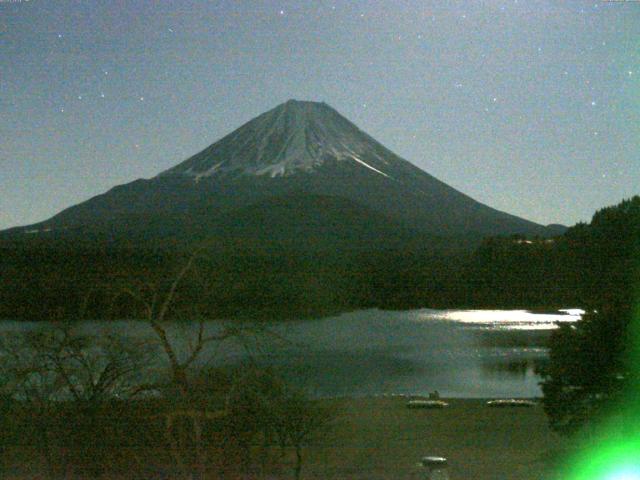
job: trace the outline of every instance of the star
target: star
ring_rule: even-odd
[[[630,70],[626,73],[628,73],[628,76],[632,76],[634,72]]]
[[[140,97],[139,99],[141,102],[144,101],[144,97]]]
[[[594,106],[598,105],[597,104],[596,101],[591,101],[591,105]]]
[[[495,97],[492,99],[494,103],[497,102],[497,98]]]
[[[78,100],[82,100],[82,96],[80,95],[76,98],[78,98]]]
[[[140,146],[139,144],[135,144],[134,146],[137,150],[138,148],[139,150]]]
[[[60,108],[60,112],[63,113],[64,113],[65,109],[64,111],[64,108]]]
[[[101,98],[105,98],[105,94],[103,93],[100,94]]]
[[[285,14],[284,10],[280,10],[279,12],[279,16],[280,14],[281,16]]]
[[[59,37],[57,38],[61,38],[64,36],[61,34],[56,35]]]
[[[104,73],[104,75],[108,75],[108,71],[105,70]]]

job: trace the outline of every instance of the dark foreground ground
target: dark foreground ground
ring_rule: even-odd
[[[395,397],[340,401],[341,415],[336,422],[333,436],[309,450],[305,473],[307,478],[344,479],[412,479],[424,478],[424,472],[415,464],[425,455],[445,456],[449,461],[451,480],[465,479],[486,480],[528,480],[550,478],[554,463],[563,447],[562,439],[549,430],[546,417],[540,405],[527,408],[489,408],[483,399],[448,400],[449,408],[421,410],[406,408],[406,399]]]
[[[552,474],[554,464],[561,458],[567,442],[550,431],[541,406],[493,408],[487,407],[485,399],[448,399],[449,407],[442,409],[406,409],[407,399],[402,397],[377,397],[360,399],[338,399],[324,400],[336,413],[330,428],[305,449],[302,479],[368,479],[425,479],[425,472],[417,464],[424,455],[446,456],[450,463],[449,471],[451,480],[530,480],[555,478]],[[147,468],[145,473],[133,467],[134,449],[126,448],[108,453],[106,460],[116,470],[94,477],[62,474],[61,478],[99,478],[103,479],[174,478],[166,469]],[[43,478],[41,462],[25,448],[9,448],[9,465],[3,478],[12,479]],[[238,479],[293,479],[293,451],[282,460],[278,469],[262,474],[231,476]],[[168,455],[165,449],[148,445],[138,445],[146,452],[145,457],[157,460]],[[219,478],[212,469],[207,478]],[[151,437],[161,437],[160,430]]]

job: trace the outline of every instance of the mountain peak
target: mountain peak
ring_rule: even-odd
[[[334,165],[345,161],[357,164],[379,175],[389,176],[383,171],[386,161],[380,153],[380,145],[326,103],[290,99],[250,121],[211,146],[161,175],[175,175],[193,177],[196,181],[210,177],[247,175],[277,177],[312,172],[325,165]],[[373,163],[363,161],[363,156],[372,159]]]
[[[320,102],[294,99],[290,99],[272,109],[271,112],[288,112],[293,113],[295,112],[304,115],[305,117],[310,116],[321,115],[330,113],[334,115],[340,115],[336,110],[324,102]]]
[[[275,108],[286,106],[298,107],[311,106],[327,106],[326,102],[320,102],[304,100],[300,100],[291,98],[277,107]]]

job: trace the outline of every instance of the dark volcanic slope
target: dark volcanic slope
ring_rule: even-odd
[[[301,230],[293,224],[301,222],[308,226],[310,211],[327,216],[336,211],[333,204],[325,210],[298,208],[306,195],[337,198],[343,204],[353,202],[352,213],[360,209],[409,228],[440,235],[487,235],[516,233],[546,235],[554,233],[542,226],[486,206],[452,188],[394,154],[324,103],[289,101],[257,117],[193,157],[149,180],[138,180],[112,189],[106,193],[63,211],[49,220],[33,226],[13,229],[12,233],[75,232],[103,231],[113,235],[174,235],[186,238],[205,236],[209,227],[214,235],[221,229],[233,227],[234,212],[238,212],[237,222],[248,232],[269,229],[264,216],[254,218],[256,225],[249,228],[245,208],[259,204],[263,210],[271,198],[278,198],[268,222],[287,225],[291,233]],[[336,222],[357,216],[336,216]]]

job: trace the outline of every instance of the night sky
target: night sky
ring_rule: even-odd
[[[149,178],[191,156],[255,116],[290,98],[326,102],[390,149],[445,182],[484,203],[537,222],[570,224],[589,219],[595,210],[640,192],[640,1],[585,2],[578,0],[396,1],[98,1],[0,0],[0,229],[44,220],[62,209],[138,177]]]

